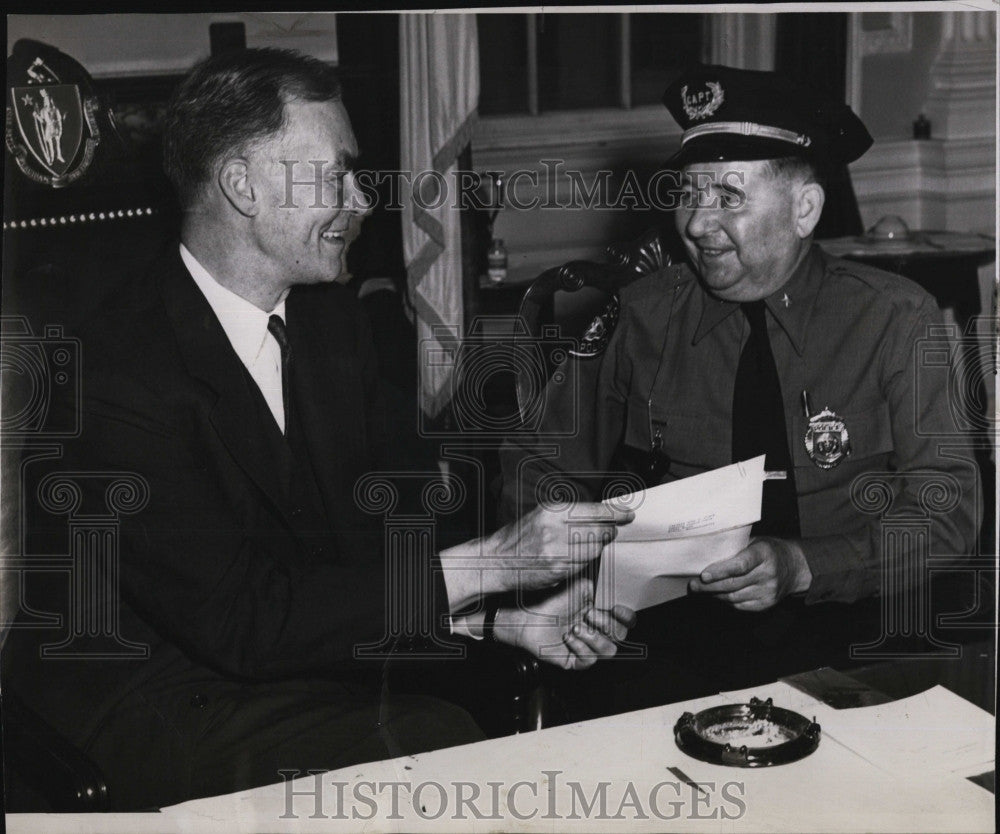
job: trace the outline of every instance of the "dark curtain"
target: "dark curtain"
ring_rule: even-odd
[[[776,49],[775,68],[780,73],[799,80],[838,101],[844,101],[846,96],[846,67],[848,24],[847,13],[791,13],[778,15],[776,35]],[[863,228],[857,201],[846,165],[837,165],[826,171],[826,204],[815,233],[818,239],[862,234]]]
[[[400,139],[399,16],[395,14],[342,14],[337,18],[339,61],[339,69],[343,85],[343,97],[359,146],[360,154],[359,169],[375,172],[399,171],[400,165]],[[384,178],[377,190],[379,194],[378,206],[365,221],[362,234],[348,252],[350,269],[359,281],[374,277],[389,277],[402,289],[405,284],[405,268],[402,247],[402,215],[399,209],[385,209],[390,199],[391,184],[388,178]]]

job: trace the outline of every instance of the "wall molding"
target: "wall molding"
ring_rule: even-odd
[[[995,222],[995,137],[972,137],[964,139],[908,140],[880,142],[849,168],[864,223],[867,228],[885,214],[898,214],[913,228],[993,233]]]
[[[987,136],[996,135],[996,77],[997,63],[996,40],[996,17],[994,13],[978,11],[948,12],[943,18],[941,46],[930,71],[930,90],[924,109],[931,120],[936,134],[949,138],[959,138],[972,135]]]

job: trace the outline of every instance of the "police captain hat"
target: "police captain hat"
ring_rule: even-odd
[[[667,167],[678,169],[695,162],[720,161],[742,161],[800,156],[819,164],[852,162],[864,154],[873,143],[871,135],[850,107],[775,72],[745,70],[722,66],[699,65],[683,73],[665,92],[663,102],[684,131],[681,149],[668,160]]]

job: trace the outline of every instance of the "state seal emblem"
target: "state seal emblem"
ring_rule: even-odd
[[[29,85],[9,87],[6,120],[6,144],[21,171],[32,180],[57,188],[68,185],[83,176],[92,161],[100,138],[96,115],[98,104],[96,98],[82,95],[78,84],[61,83],[39,58],[31,66]]]
[[[831,469],[837,466],[843,459],[851,455],[851,446],[848,431],[843,419],[828,408],[824,408],[820,413],[810,416],[804,440],[806,450],[810,458],[816,466],[822,469]]]

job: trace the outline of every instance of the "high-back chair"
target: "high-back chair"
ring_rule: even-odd
[[[517,401],[522,420],[527,420],[535,411],[544,393],[544,386],[561,356],[554,345],[572,344],[569,351],[583,355],[596,351],[608,327],[613,328],[618,312],[618,291],[640,277],[668,266],[672,262],[663,234],[658,228],[651,228],[634,240],[621,244],[612,244],[606,249],[611,263],[603,264],[587,261],[574,261],[546,270],[535,279],[524,294],[518,312],[518,317],[526,329],[527,336],[543,345],[550,341],[554,348],[543,350],[543,363],[522,363],[518,369],[516,383]],[[557,317],[555,304],[558,292],[574,294],[590,290],[586,302],[567,315]],[[549,328],[554,328],[555,340],[545,340]]]
[[[105,94],[78,62],[49,45],[22,39],[15,44],[7,63],[8,140],[5,158],[2,307],[2,436],[3,490],[0,646],[24,601],[20,597],[23,573],[31,566],[21,525],[25,517],[21,491],[22,463],[36,456],[52,455],[73,428],[55,423],[48,407],[57,386],[79,386],[83,361],[69,335],[76,325],[98,309],[117,283],[151,258],[174,233],[177,217],[165,178],[159,172],[157,147],[137,145],[122,131]],[[5,774],[8,810],[101,811],[111,807],[108,786],[96,765],[23,703],[5,678],[3,696]],[[67,571],[59,556],[46,557],[49,568]],[[45,615],[27,610],[28,619]]]

